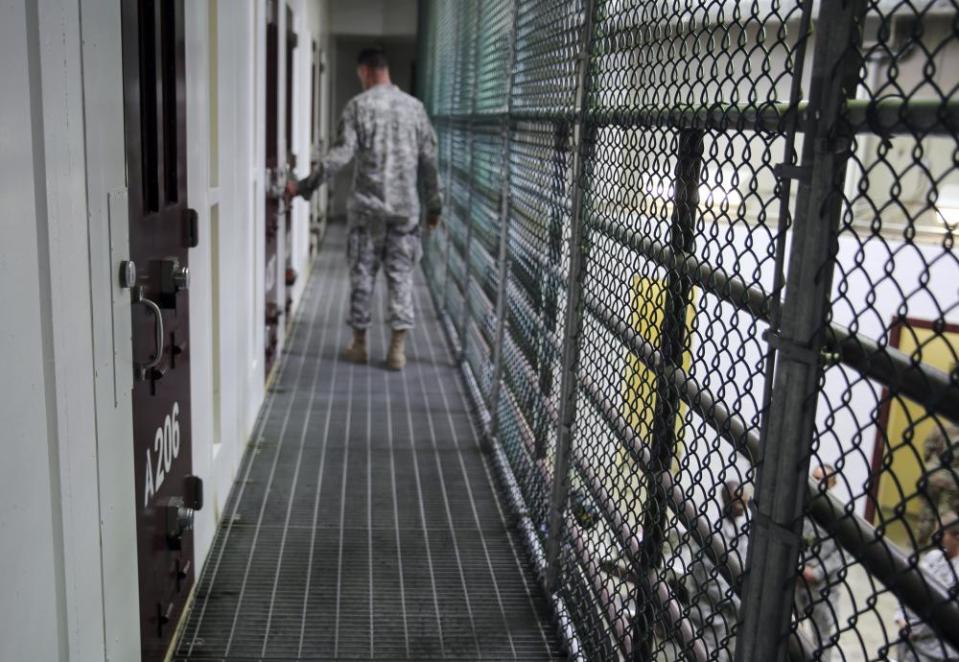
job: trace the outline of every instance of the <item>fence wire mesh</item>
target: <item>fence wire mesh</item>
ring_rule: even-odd
[[[959,459],[959,268],[953,234],[959,219],[959,4],[942,0],[756,0],[745,2],[674,0],[427,0],[422,3],[421,92],[437,131],[447,203],[444,228],[429,239],[424,267],[485,421],[490,449],[501,462],[533,555],[575,657],[592,660],[959,660]]]

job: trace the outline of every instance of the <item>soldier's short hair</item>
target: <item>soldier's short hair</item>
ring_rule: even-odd
[[[369,47],[360,51],[357,60],[358,65],[365,66],[375,69],[383,69],[388,68],[389,64],[385,50],[380,47]]]

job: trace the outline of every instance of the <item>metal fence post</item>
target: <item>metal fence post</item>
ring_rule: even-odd
[[[831,292],[833,237],[842,208],[842,193],[850,140],[839,119],[845,99],[855,97],[860,61],[860,32],[866,4],[864,0],[848,0],[820,3],[802,163],[795,176],[800,180],[780,334],[769,339],[779,347],[769,413],[762,431],[761,453],[742,602],[745,607],[736,649],[736,662],[785,659],[803,522],[808,467],[815,424],[821,369],[820,355]]]
[[[554,349],[549,337],[558,331],[560,290],[540,282],[537,301],[542,314],[541,336],[537,342],[534,368],[540,395],[547,400],[555,391],[557,386],[554,374]],[[550,162],[552,178],[552,195],[561,200],[567,190],[567,167],[571,153],[575,159],[577,144],[572,134],[574,122],[565,117],[552,122],[553,153]],[[554,207],[549,211],[546,227],[545,255],[539,257],[551,265],[560,262],[563,250],[567,248],[563,242],[564,215],[562,211]],[[540,408],[533,417],[532,426],[535,438],[535,456],[538,460],[545,459],[548,448],[547,440],[556,423],[544,409]],[[578,216],[578,212],[573,212],[570,217]],[[582,141],[581,135],[576,139]],[[575,162],[570,164],[575,168]]]
[[[506,316],[506,300],[508,295],[509,271],[509,252],[508,248],[511,198],[511,148],[511,124],[513,73],[515,69],[516,43],[516,26],[518,10],[518,0],[512,0],[512,18],[507,39],[507,50],[508,76],[506,90],[506,108],[502,123],[502,163],[503,171],[500,196],[500,231],[497,260],[499,279],[497,283],[497,298],[495,306],[496,324],[493,365],[490,383],[489,403],[491,419],[489,433],[489,443],[494,443],[499,431],[499,412],[500,382],[502,378],[503,346],[505,338]]]
[[[670,499],[664,490],[660,474],[670,471],[676,451],[676,426],[680,413],[680,394],[667,375],[676,370],[682,370],[686,343],[688,309],[693,285],[690,277],[677,270],[671,270],[666,279],[663,322],[659,334],[661,369],[656,375],[652,439],[647,487],[648,501],[645,505],[642,523],[643,541],[640,552],[637,582],[637,614],[633,624],[635,641],[634,658],[638,661],[652,659],[653,625],[656,621],[657,600],[650,578],[662,561],[662,550],[666,535],[665,528]],[[671,219],[670,246],[676,259],[683,260],[694,252],[696,218],[699,201],[699,183],[703,164],[704,132],[701,128],[678,131],[677,157],[674,182],[674,206]]]
[[[463,311],[458,330],[460,346],[460,353],[457,359],[461,362],[466,361],[466,355],[468,347],[468,332],[471,309],[469,288],[472,268],[471,247],[474,221],[473,214],[473,182],[475,178],[475,160],[474,156],[475,128],[474,116],[476,111],[476,84],[478,76],[478,55],[480,40],[479,35],[482,29],[483,15],[483,3],[476,4],[478,14],[472,49],[472,64],[470,91],[470,112],[467,122],[467,132],[468,136],[467,149],[470,160],[467,197],[466,218],[466,238],[464,248]]]
[[[450,83],[449,88],[450,99],[448,105],[446,118],[447,132],[446,189],[447,193],[445,203],[448,216],[452,216],[453,199],[452,163],[454,150],[453,139],[455,85]],[[450,255],[452,242],[449,233],[447,219],[445,252],[444,259],[444,269],[441,304],[441,313],[445,316],[448,306],[447,298],[450,268]],[[450,4],[447,9],[453,13],[453,22],[456,26],[452,31],[454,35],[458,34],[459,15],[455,4]],[[457,76],[461,49],[455,47],[452,67],[453,77]]]
[[[569,459],[574,421],[579,344],[582,324],[582,291],[584,272],[584,250],[582,213],[584,189],[582,181],[587,142],[584,138],[587,90],[594,17],[594,0],[584,0],[584,22],[578,59],[573,136],[572,191],[569,242],[568,292],[566,305],[562,362],[559,421],[549,508],[549,526],[546,544],[546,587],[552,594],[557,588],[560,540],[569,487]]]

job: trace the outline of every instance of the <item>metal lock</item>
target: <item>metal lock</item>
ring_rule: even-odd
[[[184,291],[188,291],[190,286],[190,274],[189,267],[180,263],[177,257],[169,257],[159,260],[151,261],[151,276],[154,282],[158,284],[158,292],[157,301],[160,307],[167,309],[175,309],[177,305],[177,294]]]
[[[162,512],[165,535],[168,548],[172,550],[181,550],[183,535],[193,529],[194,517],[195,512],[203,508],[203,488],[202,479],[192,475],[185,477],[184,484],[185,497],[169,497],[162,506]]]
[[[182,550],[183,535],[193,529],[193,510],[185,506],[182,497],[170,497],[162,507],[164,529],[167,547],[172,550]]]

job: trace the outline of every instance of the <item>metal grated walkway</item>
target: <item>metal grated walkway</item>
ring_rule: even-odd
[[[492,470],[480,450],[462,386],[420,273],[415,291],[419,327],[411,333],[406,370],[396,374],[383,368],[388,332],[383,322],[385,281],[377,283],[377,314],[370,334],[371,365],[358,367],[336,359],[347,339],[348,282],[344,259],[345,231],[336,225],[330,229],[307,288],[296,325],[233,490],[197,589],[195,599],[173,660],[234,661],[265,660],[549,660],[563,657],[543,596],[533,577],[493,484]]]

